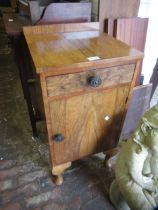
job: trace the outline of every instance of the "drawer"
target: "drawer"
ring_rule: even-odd
[[[127,65],[114,67],[102,69],[89,70],[89,71],[71,74],[62,75],[58,76],[51,76],[46,78],[47,93],[50,98],[50,96],[65,95],[77,92],[88,92],[94,89],[98,90],[96,89],[108,88],[112,86],[118,86],[121,84],[127,84],[131,82],[132,81],[135,65],[133,64],[129,64],[131,65]]]

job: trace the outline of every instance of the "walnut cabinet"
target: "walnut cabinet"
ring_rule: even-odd
[[[43,26],[24,27],[23,31],[35,70],[35,74],[39,81],[38,86],[41,90],[41,96],[45,113],[52,164],[52,172],[56,177],[56,184],[62,184],[62,172],[71,165],[71,162],[85,156],[112,149],[117,145],[124,118],[132,92],[140,62],[143,56],[141,52],[137,51],[107,35],[98,31],[94,24],[66,24]]]

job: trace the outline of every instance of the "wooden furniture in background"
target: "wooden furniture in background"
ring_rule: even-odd
[[[117,145],[124,118],[134,85],[140,62],[143,56],[139,51],[135,50],[105,34],[91,28],[91,22],[88,29],[83,25],[74,24],[70,24],[42,26],[24,27],[23,31],[34,66],[34,71],[37,83],[36,84],[41,90],[41,96],[43,100],[51,155],[52,165],[52,172],[56,177],[56,184],[62,184],[62,173],[66,168],[70,166],[72,161],[91,154],[112,149]]]
[[[119,18],[115,20],[114,33],[114,37],[115,37],[119,40],[124,42],[132,47],[144,52],[145,47],[146,39],[148,24],[148,18],[142,18],[136,17],[134,18]]]
[[[104,31],[104,24],[106,19],[111,18],[115,19],[118,18],[125,18],[136,17],[138,16],[138,12],[140,3],[140,0],[111,0],[100,0],[99,14],[100,28],[101,31]]]
[[[146,39],[148,24],[148,18],[143,18],[136,17],[132,18],[120,18],[114,19],[112,18],[106,19],[105,24],[105,32],[110,35],[123,42],[131,46],[132,47],[144,52]]]
[[[119,40],[131,46],[132,47],[144,52],[146,40],[148,24],[148,18],[143,18],[136,17],[132,18],[120,18],[116,19],[110,18],[105,21],[105,32]],[[140,65],[140,68],[138,76],[136,81],[136,85],[140,85],[141,67]]]
[[[115,37],[119,40],[124,42],[132,47],[133,47],[143,52],[144,52],[145,48],[146,38],[147,34],[148,22],[148,18],[141,18],[137,17],[135,18],[122,18],[116,19],[116,21],[114,30],[114,37]],[[140,81],[142,68],[142,66],[141,64],[138,76],[136,81],[136,85],[140,85]]]
[[[29,1],[28,4],[29,4],[30,16],[30,17],[32,24],[34,24],[39,20],[40,20],[41,17],[46,6],[40,6],[38,2],[39,1]]]
[[[19,36],[22,32],[22,28],[23,26],[27,26],[31,25],[31,21],[30,21],[29,17],[23,16],[18,15],[20,14],[14,13],[5,13],[7,14],[3,14],[3,20],[5,28],[7,35],[13,38],[16,36]]]
[[[139,122],[139,121],[143,115],[150,107],[150,101],[152,89],[152,84],[150,83],[151,84],[136,86],[138,87],[134,87],[132,96],[125,119],[123,127],[121,133],[121,139],[126,139],[130,137],[131,135],[135,130]]]
[[[10,0],[11,7],[14,9],[18,8],[17,7],[17,0]]]
[[[90,2],[86,2],[70,3],[71,2],[63,3],[53,3],[48,5],[47,7],[41,6],[35,1],[30,1],[29,3],[31,19],[33,24],[37,24],[36,23],[40,24],[53,23],[57,23],[84,22],[90,22],[91,20],[91,4]]]
[[[89,2],[82,2],[80,3],[53,3],[48,6],[45,10],[44,14],[38,22],[38,24],[55,23],[67,23],[89,22],[91,21],[91,3]]]

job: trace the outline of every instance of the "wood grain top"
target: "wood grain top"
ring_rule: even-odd
[[[104,33],[100,33],[100,32],[96,30],[67,32],[59,33],[62,31],[53,33],[51,30],[43,30],[44,28],[47,29],[47,27],[42,28],[42,26],[36,27],[24,27],[23,29],[27,44],[35,66],[37,73],[46,72],[44,73],[51,71],[51,74],[53,75],[68,73],[72,72],[72,69],[76,71],[83,71],[87,68],[92,68],[101,67],[112,66],[125,61],[130,62],[143,58],[143,53],[131,48],[122,42],[118,41]],[[100,58],[100,59],[93,61],[89,61],[88,57],[90,58],[96,56]]]

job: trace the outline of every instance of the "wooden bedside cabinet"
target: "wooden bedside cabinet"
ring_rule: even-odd
[[[52,172],[56,177],[56,184],[62,184],[62,172],[71,165],[71,162],[88,155],[109,150],[115,147],[118,141],[127,107],[132,91],[140,62],[144,54],[137,51],[105,34],[100,32],[94,28],[94,24],[62,24],[60,25],[38,26],[28,27],[24,27],[23,31],[35,69],[35,73],[39,81],[38,85],[41,89],[41,95],[43,102],[45,113],[52,164]]]

